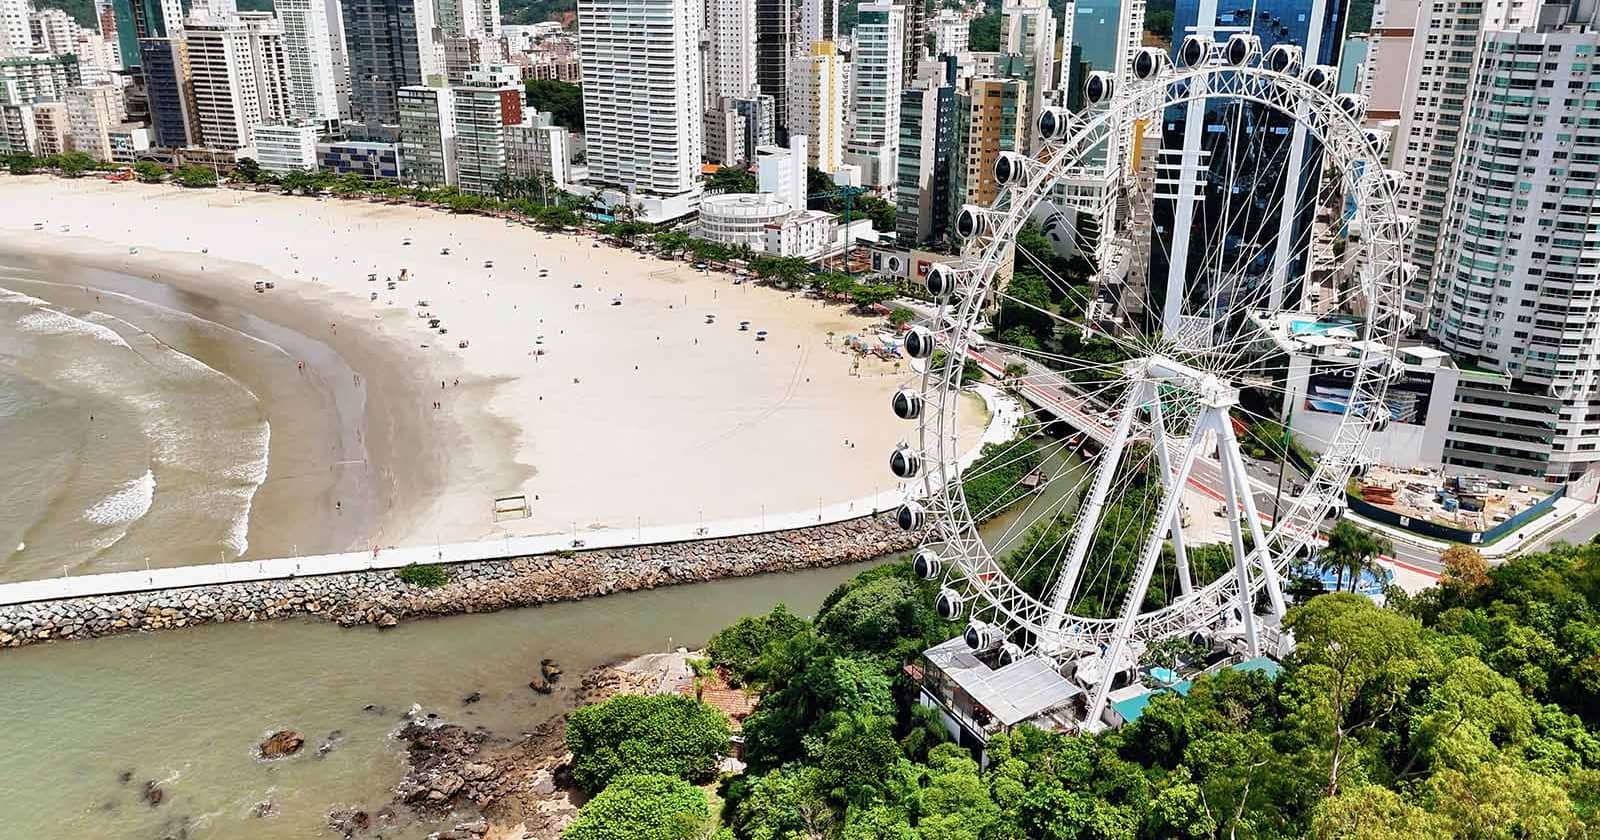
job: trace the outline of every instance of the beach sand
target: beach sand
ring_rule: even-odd
[[[146,278],[252,321],[247,333],[270,332],[274,348],[234,367],[279,366],[271,375],[251,374],[273,428],[268,476],[252,508],[248,557],[459,541],[497,536],[674,523],[803,510],[828,502],[879,494],[886,508],[900,499],[886,459],[894,444],[917,431],[890,413],[888,398],[910,372],[844,351],[843,337],[874,323],[836,306],[694,270],[691,266],[480,217],[374,203],[33,176],[0,178],[0,252],[75,266],[69,282],[138,297],[149,294],[95,268]],[[525,494],[532,516],[495,522],[494,499]],[[963,411],[963,443],[975,444],[986,418],[976,398]],[[305,361],[308,396],[274,402],[271,393],[292,387]],[[430,329],[419,311],[441,319],[446,335]],[[252,284],[265,279],[276,288],[257,294]]]

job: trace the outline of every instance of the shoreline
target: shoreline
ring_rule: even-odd
[[[541,234],[496,220],[415,208],[225,191],[30,178],[0,178],[0,249],[83,263],[216,300],[329,347],[349,372],[367,379],[364,439],[371,471],[366,485],[328,492],[348,505],[364,490],[372,502],[373,533],[300,539],[289,521],[269,511],[299,477],[276,456],[251,516],[249,558],[558,534],[765,515],[767,511],[798,510],[828,500],[888,494],[895,485],[877,456],[906,433],[883,408],[904,372],[875,363],[855,367],[837,337],[876,322],[809,299],[732,284],[731,278],[562,235]],[[425,300],[456,329],[441,342],[418,318],[412,300]],[[529,518],[504,521],[493,516],[493,500],[506,494],[527,499]],[[392,276],[409,267],[411,280],[394,290],[368,285],[365,275]],[[734,328],[745,317],[775,336],[764,346]],[[476,271],[479,258],[492,255],[502,269]],[[967,431],[981,435],[983,420],[974,406]],[[272,278],[275,289],[258,295],[252,282]],[[74,220],[65,237],[56,234],[61,219]],[[348,438],[355,432],[336,419],[334,429]],[[58,222],[31,231],[45,213]],[[429,392],[433,380],[447,383],[443,394]],[[277,435],[273,448],[298,436]]]
[[[829,567],[878,559],[916,547],[918,535],[901,530],[888,513],[804,528],[685,542],[487,560],[451,565],[448,583],[432,590],[402,582],[391,569],[41,601],[0,606],[0,650],[60,640],[67,641],[217,623],[264,621],[298,616],[315,617],[347,627],[369,624],[381,629],[395,626],[405,619],[483,612],[599,597],[615,593],[777,572]]]
[[[256,489],[250,507],[247,550],[238,560],[352,549],[385,529],[385,512],[379,507],[378,486],[355,480],[362,471],[386,476],[401,450],[426,450],[425,441],[402,441],[406,427],[390,419],[396,394],[416,395],[416,390],[373,347],[383,347],[378,336],[351,334],[330,342],[307,336],[291,327],[309,314],[300,302],[290,299],[245,301],[212,283],[189,281],[178,286],[171,277],[149,278],[125,273],[110,259],[62,256],[0,243],[0,272],[8,268],[51,277],[15,276],[0,283],[62,308],[95,311],[118,317],[238,382],[255,395],[271,431],[266,478]],[[151,568],[173,565],[166,557],[150,558]],[[282,522],[298,523],[292,535],[281,528]],[[357,368],[363,371],[360,386],[354,385]],[[346,465],[337,471],[325,465],[341,462]]]

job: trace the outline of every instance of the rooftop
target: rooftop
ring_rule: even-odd
[[[959,686],[997,720],[1008,727],[1065,705],[1084,691],[1060,675],[1049,660],[1033,653],[1001,668],[992,669],[978,658],[960,636],[925,651],[926,658]]]

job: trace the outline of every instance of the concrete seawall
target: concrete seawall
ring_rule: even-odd
[[[901,531],[887,514],[794,529],[751,535],[609,549],[598,549],[448,565],[449,583],[431,590],[404,583],[389,569],[278,579],[230,582],[175,589],[108,594],[0,606],[0,649],[59,639],[83,639],[129,632],[235,621],[255,621],[303,615],[316,616],[347,626],[370,624],[386,627],[410,617],[491,611],[671,585],[770,572],[823,567],[867,560],[915,547],[917,536]]]

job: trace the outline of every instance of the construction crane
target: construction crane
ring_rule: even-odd
[[[851,222],[854,202],[856,197],[870,191],[861,187],[842,185],[833,190],[814,193],[807,196],[808,201],[819,199],[842,199],[843,203],[842,219],[846,238],[843,252],[841,256],[845,273],[851,274],[849,256],[853,239],[849,232],[849,226]]]

